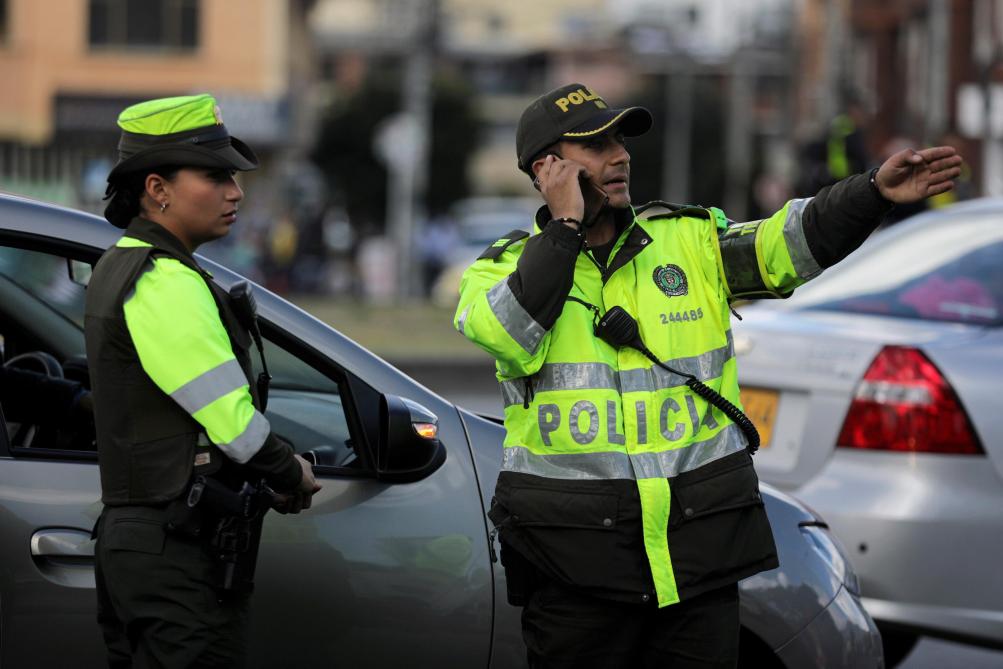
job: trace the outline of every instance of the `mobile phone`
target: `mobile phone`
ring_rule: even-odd
[[[592,181],[587,173],[579,173],[579,177],[580,185],[586,185],[598,193],[598,194],[603,200],[607,200],[608,196],[604,189],[603,189]],[[563,157],[556,151],[549,154],[554,156],[557,159],[563,160]],[[534,180],[534,186],[539,190],[540,188],[538,180]]]
[[[590,227],[596,220],[601,209],[607,205],[609,199],[608,194],[598,185],[592,181],[587,173],[579,172],[579,183],[583,196],[585,200],[586,210],[583,223],[583,227]],[[590,198],[586,196],[586,186],[593,191],[593,195],[597,200],[593,207],[590,207]],[[533,181],[534,186],[537,190],[541,190],[538,178]],[[563,157],[557,152],[550,152],[555,158],[563,160]]]

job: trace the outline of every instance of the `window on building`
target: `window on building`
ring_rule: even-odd
[[[89,42],[92,47],[103,48],[192,50],[198,46],[199,28],[200,0],[89,0]]]
[[[7,40],[8,36],[7,34],[8,30],[8,15],[7,0],[0,0],[0,45],[4,44]]]

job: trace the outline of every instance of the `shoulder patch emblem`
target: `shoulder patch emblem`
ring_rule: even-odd
[[[669,297],[686,295],[688,292],[688,283],[684,272],[678,265],[672,264],[667,264],[656,268],[653,273],[653,280],[660,290]]]
[[[492,259],[497,261],[507,248],[514,243],[530,236],[527,231],[521,229],[517,229],[508,233],[503,237],[494,242],[481,253],[476,260],[487,259]]]

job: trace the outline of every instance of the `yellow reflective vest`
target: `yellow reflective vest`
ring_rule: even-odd
[[[225,464],[236,475],[267,478],[279,490],[295,489],[303,475],[290,447],[275,438],[257,400],[248,350],[251,340],[230,309],[226,297],[177,238],[156,223],[136,217],[123,236],[98,262],[88,287],[85,317],[85,340],[95,405],[95,417],[103,503],[110,506],[160,504],[183,494],[195,470],[209,475]]]
[[[572,288],[553,327],[544,328],[521,306],[508,281],[529,241],[502,240],[464,273],[454,325],[463,335],[494,356],[503,397],[506,432],[502,470],[491,517],[501,528],[502,539],[550,577],[617,599],[650,601],[662,606],[776,566],[775,550],[744,436],[738,426],[684,385],[685,378],[658,368],[636,349],[612,347],[593,334],[597,316],[618,305],[637,319],[642,339],[658,359],[674,369],[692,374],[736,405],[740,400],[728,302],[736,297],[782,297],[821,271],[806,243],[801,218],[809,199],[791,201],[769,219],[732,225],[719,210],[654,203],[633,211],[603,268],[585,248],[575,258]]]

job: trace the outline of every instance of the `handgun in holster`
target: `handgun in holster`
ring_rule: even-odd
[[[224,516],[217,521],[209,543],[216,566],[217,586],[225,593],[250,593],[253,589],[253,581],[264,515],[268,511],[274,492],[262,481],[255,485],[245,482],[237,495],[238,513]]]
[[[250,592],[253,587],[253,578],[263,518],[275,493],[262,481],[256,485],[244,482],[238,492],[213,477],[196,474],[186,494],[168,506],[166,527],[169,532],[201,540],[216,566],[216,585],[221,591],[231,593]]]

